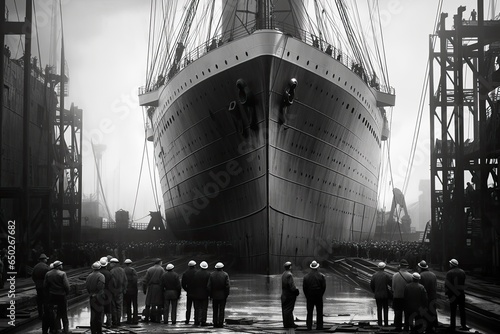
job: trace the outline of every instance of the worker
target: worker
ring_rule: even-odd
[[[407,284],[412,282],[412,275],[408,271],[408,263],[406,259],[401,259],[399,266],[399,271],[393,275],[392,281],[393,301],[394,319],[395,331],[401,331],[402,329],[403,315],[405,303],[404,294],[405,288]]]
[[[294,323],[294,319],[293,312],[297,296],[299,295],[299,291],[295,285],[293,276],[291,271],[292,269],[292,263],[288,261],[284,263],[284,271],[281,278],[282,288],[281,301],[283,324],[284,328],[296,328],[299,326]]]
[[[209,293],[208,292],[208,282],[210,274],[207,270],[208,266],[207,262],[203,261],[199,264],[201,269],[196,272],[193,278],[193,288],[192,295],[194,303],[195,310],[194,315],[194,324],[201,326],[206,326],[208,306]]]
[[[56,324],[62,321],[63,329],[63,333],[69,333],[69,325],[67,313],[67,296],[70,290],[69,283],[66,273],[63,271],[62,262],[57,260],[53,264],[53,269],[48,271],[44,280],[44,288],[48,290],[49,296],[49,302],[57,308]]]
[[[404,329],[407,333],[409,330],[413,333],[416,332],[420,333],[423,332],[423,328],[420,328],[423,323],[421,319],[421,310],[425,308],[427,304],[427,293],[423,285],[419,283],[421,277],[419,273],[416,272],[412,274],[412,282],[408,283],[405,287],[404,295],[405,305],[404,313],[405,315],[405,322]]]
[[[119,264],[119,260],[116,258],[111,258],[110,263],[110,271],[112,275],[114,280],[114,284],[112,294],[112,325],[116,327],[121,326],[121,317],[123,309],[123,297],[127,290],[127,277],[123,268]]]
[[[430,271],[426,261],[422,260],[418,265],[421,277],[420,282],[424,287],[427,293],[427,299],[426,312],[422,319],[426,322],[426,332],[430,333],[434,332],[438,325],[437,314],[437,279],[435,274]]]
[[[379,326],[388,326],[388,308],[390,293],[389,289],[392,283],[392,279],[390,275],[386,271],[385,273],[386,263],[384,262],[379,262],[377,268],[378,266],[378,271],[372,275],[370,282],[370,286],[375,298],[376,303],[377,307],[377,320]]]
[[[144,281],[143,282],[143,291],[146,295],[145,306],[145,317],[144,321],[147,322],[151,321],[154,322],[160,322],[161,314],[161,309],[163,306],[163,296],[161,284],[161,277],[165,270],[161,267],[162,263],[161,259],[158,258],[154,260],[154,265],[147,269]]]
[[[136,270],[131,266],[132,260],[127,258],[124,262],[125,266],[124,270],[127,278],[127,287],[126,291],[124,295],[124,304],[125,310],[127,314],[127,324],[138,324],[138,276]],[[131,311],[133,306],[133,312]]]
[[[303,289],[306,300],[307,316],[306,321],[307,329],[310,330],[312,329],[314,307],[316,307],[316,329],[319,330],[323,329],[323,296],[326,290],[326,282],[325,275],[319,272],[318,269],[321,265],[316,261],[312,261],[310,265],[311,271],[303,277]]]
[[[224,266],[223,262],[218,262],[215,266],[216,270],[211,273],[209,277],[208,284],[209,295],[212,299],[213,309],[213,326],[216,328],[222,328],[224,323],[225,315],[225,308],[230,289],[230,284],[229,275],[223,270]]]
[[[196,263],[194,260],[190,260],[188,264],[188,269],[183,273],[181,283],[182,287],[186,292],[187,296],[186,301],[186,315],[185,324],[189,324],[191,314],[191,310],[193,303],[192,293],[193,289],[193,279],[196,272]]]
[[[174,270],[174,265],[170,263],[166,265],[166,272],[163,273],[161,277],[161,284],[163,292],[164,299],[163,310],[163,320],[164,324],[168,324],[169,312],[171,312],[171,322],[174,326],[176,324],[177,316],[177,309],[178,301],[181,295],[181,285],[179,276]]]
[[[103,306],[101,303],[101,298],[104,291],[105,279],[104,275],[100,272],[101,266],[100,262],[96,261],[91,267],[93,271],[87,276],[86,281],[86,288],[89,295],[90,313],[90,324],[91,334],[102,334],[102,329],[104,310]]]
[[[46,273],[49,271],[49,267],[47,263],[48,257],[44,254],[39,255],[39,261],[34,267],[32,273],[32,280],[34,281],[37,295],[36,298],[37,304],[38,318],[43,320],[44,308],[44,304],[46,304],[45,289],[44,291],[43,285]]]
[[[102,314],[103,322],[103,326],[110,328],[112,324],[112,290],[114,286],[114,279],[110,272],[108,268],[108,257],[101,257],[99,261],[101,267],[99,271],[103,274],[105,278],[105,282],[104,289],[101,299],[101,305],[103,305],[103,316]],[[106,316],[106,321],[104,321],[104,316]]]
[[[464,271],[459,267],[459,262],[455,259],[451,259],[449,262],[450,270],[447,272],[445,280],[445,293],[448,297],[450,304],[450,330],[454,332],[456,325],[456,310],[458,305],[460,314],[461,330],[466,330],[470,329],[466,325],[465,300],[465,287],[466,275]]]

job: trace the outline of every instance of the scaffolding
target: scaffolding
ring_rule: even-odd
[[[457,258],[462,265],[471,268],[479,268],[484,272],[499,272],[499,243],[500,217],[498,173],[500,152],[498,88],[500,84],[498,62],[500,54],[500,21],[484,21],[484,1],[478,0],[477,17],[472,14],[472,20],[464,20],[463,12],[467,9],[463,6],[459,7],[453,19],[453,29],[446,30],[446,13],[441,14],[437,35],[430,35],[429,73],[430,108],[431,164],[431,200],[432,224],[430,236],[433,262],[440,264],[444,270],[450,258]]]

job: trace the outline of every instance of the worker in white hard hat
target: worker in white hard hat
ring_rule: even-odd
[[[188,269],[183,273],[181,283],[182,287],[186,292],[187,296],[186,301],[186,315],[185,324],[189,324],[191,315],[191,311],[193,304],[192,292],[193,290],[193,279],[196,272],[196,263],[194,260],[190,260],[188,264]]]
[[[208,304],[209,296],[207,286],[210,273],[207,271],[208,267],[207,262],[203,261],[200,264],[200,269],[195,274],[193,280],[193,288],[192,295],[195,307],[194,322],[195,325],[203,326],[207,326],[207,320]]]
[[[429,270],[429,266],[425,260],[421,260],[418,266],[421,278],[420,282],[426,290],[427,294],[427,300],[426,315],[423,320],[426,321],[426,332],[434,332],[438,325],[437,310],[437,278],[435,274]]]
[[[230,285],[229,277],[227,273],[223,270],[224,266],[223,262],[218,262],[215,266],[216,270],[211,273],[209,277],[208,284],[209,295],[212,299],[213,309],[213,326],[216,328],[222,328],[224,323],[225,315],[225,308],[227,299],[229,295]]]
[[[93,271],[87,276],[86,281],[86,288],[89,295],[90,315],[90,328],[92,334],[96,333],[102,333],[102,329],[104,313],[102,305],[102,295],[104,290],[105,280],[104,275],[100,272],[101,266],[100,262],[96,260],[91,267]]]
[[[169,316],[169,312],[171,317],[171,324],[175,326],[177,319],[177,310],[178,300],[180,299],[181,291],[181,285],[179,276],[174,270],[175,266],[171,263],[166,264],[166,272],[163,273],[161,277],[161,284],[163,291],[164,296],[163,315],[163,320],[164,324],[168,324]]]
[[[405,306],[404,311],[405,320],[404,327],[405,332],[411,331],[412,333],[416,332],[420,333],[424,331],[421,311],[426,307],[427,303],[427,293],[424,287],[420,282],[421,277],[419,273],[415,272],[411,275],[412,277],[412,282],[408,283],[405,288],[404,295]]]
[[[316,329],[319,330],[323,329],[323,296],[326,290],[326,280],[325,275],[318,271],[320,265],[317,261],[313,260],[310,265],[311,271],[304,276],[303,281],[303,289],[306,300],[306,310],[307,308],[306,325],[308,330],[312,330],[313,320],[313,313],[315,307],[316,309]]]
[[[378,270],[373,274],[371,278],[370,285],[372,292],[373,292],[377,307],[377,318],[379,326],[389,326],[388,313],[388,309],[390,293],[390,288],[392,284],[392,279],[390,275],[386,271],[385,273],[386,263],[381,261],[378,265]]]
[[[99,271],[104,275],[105,281],[104,292],[102,296],[102,301],[101,303],[104,309],[103,311],[106,317],[106,321],[103,322],[103,326],[110,328],[112,324],[112,294],[111,290],[114,285],[113,278],[108,268],[108,257],[101,257],[99,261],[101,267]]]
[[[114,280],[114,284],[112,294],[112,324],[115,328],[121,325],[121,317],[123,309],[123,296],[127,289],[127,277],[123,268],[121,267],[117,258],[111,258],[109,262],[110,270]]]
[[[132,266],[132,260],[127,258],[124,262],[125,267],[124,268],[125,274],[127,278],[127,287],[126,291],[124,295],[124,305],[125,311],[127,315],[127,324],[138,324],[138,275],[136,271]],[[133,307],[133,312],[131,311]]]

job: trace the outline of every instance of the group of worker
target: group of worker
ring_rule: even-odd
[[[175,266],[170,262],[163,269],[161,259],[154,259],[154,265],[147,270],[142,285],[142,289],[146,296],[143,322],[159,322],[168,323],[177,324],[177,307],[182,287],[187,293],[185,325],[190,323],[192,305],[194,305],[194,326],[208,326],[207,319],[209,297],[213,301],[213,326],[218,329],[223,327],[226,302],[230,290],[229,276],[223,269],[225,265],[221,262],[216,263],[214,272],[208,271],[208,264],[204,260],[200,264],[200,268],[196,269],[196,262],[192,260],[188,262],[188,268],[181,277],[174,270]],[[127,316],[126,324],[138,324],[138,276],[130,259],[125,259],[123,268],[117,259],[109,256],[92,263],[92,272],[86,277],[86,288],[89,295],[90,313],[90,328],[92,334],[101,334],[103,326],[108,328],[121,326],[121,319],[124,305]],[[62,328],[64,333],[68,333],[67,298],[70,290],[68,278],[63,270],[61,261],[55,261],[49,267],[47,263],[48,257],[41,253],[38,264],[34,267],[32,275],[37,291],[38,314],[42,321],[42,334],[55,333]]]
[[[191,316],[191,310],[194,304],[194,326],[208,326],[207,319],[209,299],[212,298],[213,312],[213,327],[222,329],[225,316],[226,301],[229,295],[230,285],[229,276],[223,269],[225,265],[221,262],[216,263],[214,272],[208,271],[208,265],[206,261],[201,262],[197,270],[195,260],[189,261],[188,268],[182,275],[182,280],[174,270],[175,266],[169,262],[163,270],[161,259],[156,259],[154,265],[147,270],[142,286],[143,291],[146,295],[144,315],[144,322],[162,322],[162,314],[164,324],[169,324],[169,314],[171,324],[177,324],[177,307],[181,294],[181,287],[187,292],[185,324],[189,324]]]
[[[418,263],[418,271],[412,273],[408,272],[408,262],[403,258],[399,264],[399,271],[391,276],[385,271],[386,265],[383,261],[378,264],[378,271],[371,277],[370,286],[375,298],[377,307],[377,320],[379,326],[388,326],[388,310],[389,300],[392,299],[392,306],[394,313],[394,323],[396,331],[405,331],[434,333],[438,325],[437,310],[437,279],[435,274],[429,270],[428,264],[423,260]],[[460,268],[457,259],[451,259],[449,263],[450,269],[446,274],[444,291],[450,302],[450,331],[455,331],[456,325],[456,310],[458,306],[460,312],[461,330],[467,330],[465,310],[465,272]]]
[[[312,261],[310,265],[311,271],[304,276],[303,281],[303,291],[306,298],[306,310],[307,308],[306,325],[308,330],[312,330],[314,308],[316,308],[316,329],[319,330],[323,329],[323,296],[326,290],[326,276],[318,271],[320,264],[316,261]],[[300,293],[294,282],[292,271],[292,263],[288,261],[284,263],[284,271],[281,277],[281,283],[282,287],[281,300],[283,327],[288,328],[297,328],[298,326],[294,321],[293,311],[297,297]]]
[[[154,265],[147,269],[142,285],[145,296],[144,322],[160,322],[176,324],[177,320],[177,308],[182,288],[187,292],[185,325],[190,323],[191,311],[194,304],[194,326],[207,326],[207,314],[210,297],[213,305],[213,327],[218,328],[223,327],[226,302],[230,290],[229,275],[223,270],[224,264],[219,261],[215,266],[215,271],[209,273],[207,262],[202,261],[197,269],[195,260],[189,261],[187,270],[181,276],[175,272],[173,263],[168,263],[164,269],[160,258],[154,260]],[[418,262],[418,272],[409,273],[408,262],[404,259],[399,262],[398,272],[391,276],[385,271],[386,265],[383,261],[378,264],[378,270],[372,277],[370,283],[377,304],[377,320],[379,326],[389,326],[388,314],[389,300],[392,300],[395,331],[412,331],[432,333],[436,330],[438,324],[437,313],[437,279],[424,260]],[[117,259],[107,256],[92,264],[92,271],[86,279],[86,287],[89,294],[91,316],[90,321],[91,333],[102,333],[102,327],[117,327],[121,325],[122,303],[125,307],[128,324],[137,324],[139,319],[137,302],[138,294],[138,276],[130,259],[125,259],[123,268]],[[55,261],[49,267],[47,263],[48,257],[41,253],[38,264],[34,267],[32,275],[37,291],[37,303],[39,315],[42,320],[42,333],[55,332],[62,328],[64,333],[68,333],[67,298],[69,291],[69,283],[61,261]],[[323,298],[326,288],[325,275],[318,271],[320,264],[313,260],[309,266],[311,270],[303,277],[303,291],[306,298],[307,317],[306,324],[308,330],[312,329],[314,308],[316,308],[316,330],[323,329]],[[451,259],[445,281],[445,292],[450,302],[450,330],[455,330],[457,305],[460,312],[461,330],[467,330],[465,311],[465,272],[459,268],[457,259]],[[291,262],[285,262],[281,280],[282,288],[281,299],[283,326],[287,328],[296,328],[293,312],[299,291],[294,282]]]

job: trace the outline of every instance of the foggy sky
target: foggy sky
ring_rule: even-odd
[[[95,167],[90,142],[107,145],[102,160],[105,193],[112,215],[119,209],[124,209],[132,214],[144,143],[143,111],[138,104],[137,91],[139,86],[145,85],[150,1],[140,0],[62,0],[65,54],[69,70],[69,95],[66,99],[66,110],[72,102],[83,110],[83,193],[87,196],[95,192]],[[397,0],[379,0],[390,84],[396,89],[396,104],[392,112],[391,139],[391,156],[394,186],[401,188],[406,170],[421,94],[429,51],[429,36],[433,31],[438,0],[411,1]],[[424,117],[411,178],[406,196],[407,203],[415,202],[420,194],[419,187],[420,180],[430,178],[429,155],[429,116],[428,91],[425,91]],[[36,0],[35,5],[42,64],[48,64],[52,0]],[[146,161],[134,219],[140,218],[155,210],[154,198]],[[450,1],[444,1],[443,11],[449,13],[447,27],[451,28],[453,16],[460,4],[468,6],[463,17],[468,18],[471,10],[476,7],[476,1]],[[392,195],[388,177],[380,180],[384,187],[380,194],[380,207],[390,207]],[[7,37],[13,55],[21,56],[23,52],[17,50],[19,37]],[[8,0],[9,20],[18,20],[13,0]],[[33,56],[38,56],[38,46],[36,37],[32,48]],[[18,11],[23,10],[23,1],[17,1]],[[149,158],[153,156],[152,144],[149,144]],[[158,185],[157,190],[162,209],[161,191]],[[387,161],[387,154],[382,160]],[[486,9],[489,2],[485,1]]]

